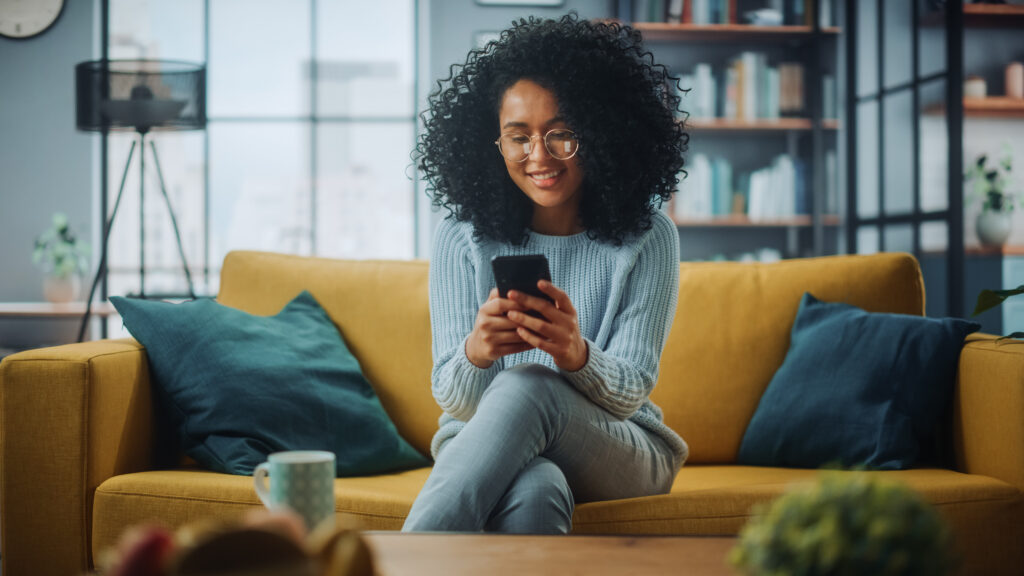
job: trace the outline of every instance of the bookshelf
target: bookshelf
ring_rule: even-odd
[[[727,216],[717,216],[707,220],[695,220],[676,218],[672,219],[679,228],[731,227],[776,228],[809,228],[814,224],[810,215],[800,215],[777,219],[767,220],[753,220],[745,215],[729,215]],[[841,225],[841,219],[836,215],[827,215],[822,220],[823,226],[835,227]]]
[[[814,127],[814,121],[809,118],[788,118],[770,119],[738,120],[718,118],[698,118],[686,121],[687,129],[693,131],[743,132],[780,131],[811,131]],[[821,121],[821,129],[826,130],[839,130],[839,121],[826,119]]]
[[[1024,5],[996,4],[964,4],[963,9],[965,25],[969,27],[996,27],[1017,26],[1024,27]]]
[[[688,174],[667,210],[679,228],[683,260],[726,259],[748,260],[762,254],[786,258],[838,253],[842,223],[839,213],[838,146],[841,130],[838,90],[839,73],[838,58],[842,30],[832,16],[836,4],[830,0],[780,0],[776,14],[766,13],[763,2],[752,0],[618,0],[617,15],[639,31],[658,62],[664,63],[681,81],[682,108],[690,115],[684,122],[691,138],[684,167]]]
[[[699,42],[732,43],[749,41],[768,42],[784,42],[807,37],[815,33],[813,26],[798,25],[763,26],[759,25],[735,24],[677,24],[658,22],[636,22],[632,25],[642,33],[646,40],[660,42]],[[837,27],[828,27],[821,30],[822,34],[839,35],[841,30]]]

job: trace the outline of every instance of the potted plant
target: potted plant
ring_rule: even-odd
[[[68,302],[77,298],[80,287],[80,274],[88,269],[88,258],[89,248],[87,244],[79,241],[71,229],[66,215],[62,213],[54,213],[51,226],[36,238],[32,261],[46,273],[44,280],[44,296],[48,301],[56,303]]]
[[[937,512],[914,491],[902,484],[855,471],[826,473],[811,486],[793,490],[770,503],[755,508],[756,515],[741,531],[738,544],[730,553],[730,561],[741,573],[750,575],[783,574],[794,576],[849,574],[941,575],[950,572],[955,565],[950,553],[951,538],[947,527]]]
[[[988,166],[988,154],[982,154],[969,167],[964,180],[973,183],[972,191],[975,198],[982,202],[982,208],[976,221],[976,228],[979,239],[983,245],[998,246],[1005,243],[1012,229],[1012,211],[1019,200],[1016,194],[1011,191],[1012,153],[1009,145],[1004,145],[1002,158],[992,167]]]

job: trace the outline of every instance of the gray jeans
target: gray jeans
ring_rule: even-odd
[[[442,446],[427,482],[417,498],[404,525],[402,531],[492,531],[514,533],[566,533],[570,530],[574,502],[598,501],[668,493],[676,473],[672,452],[662,440],[631,421],[618,419],[583,396],[557,372],[539,364],[524,364],[505,370],[495,377],[483,396],[476,412],[460,433]]]

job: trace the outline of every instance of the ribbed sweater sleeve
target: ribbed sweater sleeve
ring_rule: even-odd
[[[614,319],[610,337],[604,349],[599,348],[594,342],[588,341],[588,360],[582,368],[574,372],[562,372],[575,387],[592,401],[617,417],[625,419],[633,415],[647,399],[657,380],[660,358],[677,307],[679,271],[679,254],[678,233],[669,219],[659,214],[653,220],[653,228],[638,248],[635,262],[625,282],[622,303]]]
[[[432,394],[442,410],[459,420],[468,421],[474,414],[484,390],[501,368],[501,361],[484,370],[470,363],[465,353],[465,341],[472,330],[479,305],[475,283],[476,272],[471,252],[471,239],[466,236],[465,229],[447,219],[439,225],[435,239],[429,275],[429,289],[432,335],[432,351],[434,363],[431,378]]]

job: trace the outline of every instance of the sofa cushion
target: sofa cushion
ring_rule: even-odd
[[[920,270],[914,257],[903,252],[787,260],[774,263],[697,262],[681,264],[679,302],[674,322],[663,353],[659,378],[651,399],[663,410],[665,422],[685,439],[690,447],[689,463],[735,463],[744,432],[770,379],[782,364],[789,346],[790,329],[803,293],[809,291],[823,300],[848,303],[869,311],[920,315],[924,314],[924,295]]]
[[[821,302],[808,292],[803,298],[791,331],[790,348],[783,364],[771,380],[746,431],[737,460],[744,465],[817,467],[828,464],[847,466],[861,465],[878,469],[905,469],[915,464],[920,454],[932,446],[940,415],[949,407],[964,337],[980,328],[979,323],[953,318],[938,319],[898,314],[872,314],[849,304]]]
[[[271,453],[286,450],[327,450],[335,453],[338,475],[362,475],[428,464],[426,460],[400,437],[331,320],[310,293],[302,292],[274,316],[256,316],[204,299],[178,304],[111,297],[129,331],[146,347],[162,409],[168,414],[186,453],[210,470],[247,475]]]
[[[730,466],[686,466],[680,470],[669,495],[577,504],[573,519],[574,533],[734,535],[750,517],[752,505],[774,498],[795,485],[812,482],[819,472],[813,470]],[[113,545],[124,528],[156,517],[173,527],[204,518],[232,518],[259,505],[252,488],[252,479],[200,471],[179,470],[144,472],[113,477],[99,486],[94,499],[93,549],[96,554]],[[970,565],[983,568],[986,561],[996,566],[1012,565],[1004,556],[1019,549],[1015,539],[1023,536],[1019,518],[1022,510],[1021,493],[1004,482],[984,476],[964,474],[944,469],[916,469],[901,471],[871,472],[887,479],[904,482],[938,507],[940,512],[953,523],[959,549],[972,553]],[[431,470],[424,468],[390,475],[339,479],[335,481],[336,511],[353,515],[369,530],[398,530]]]
[[[268,315],[276,313],[301,290],[308,290],[327,311],[403,437],[423,454],[428,454],[432,437],[436,431],[441,410],[432,397],[430,383],[432,361],[428,293],[428,262],[421,261],[340,260],[248,251],[232,251],[224,258],[218,302],[253,314]]]

